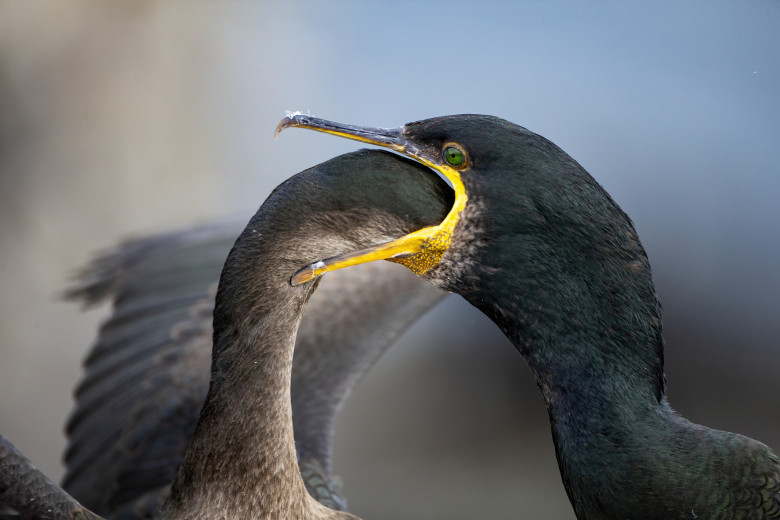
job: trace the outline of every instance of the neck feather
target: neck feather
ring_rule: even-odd
[[[528,362],[544,396],[549,413],[558,462],[566,490],[580,520],[602,519],[713,518],[742,511],[748,519],[759,509],[777,510],[780,500],[780,470],[775,456],[762,444],[745,437],[693,424],[676,414],[666,402],[663,369],[663,341],[660,305],[656,298],[648,261],[631,227],[624,231],[618,254],[605,254],[585,243],[578,248],[555,247],[556,256],[545,256],[546,245],[533,236],[489,230],[494,223],[475,218],[470,221],[474,236],[484,235],[485,228],[494,239],[488,244],[471,239],[467,256],[476,259],[462,272],[448,273],[453,281],[469,288],[463,295],[500,327]],[[468,279],[479,280],[479,284],[468,286]]]
[[[162,513],[162,518],[224,518],[259,519],[303,517],[312,518],[338,517],[338,513],[325,508],[307,494],[298,468],[294,441],[290,400],[290,382],[294,342],[303,307],[317,284],[291,287],[283,273],[292,270],[242,260],[234,248],[222,274],[214,314],[214,342],[210,388],[190,445]]]

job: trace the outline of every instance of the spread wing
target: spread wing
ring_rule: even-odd
[[[150,518],[158,511],[174,478],[195,425],[208,388],[211,350],[211,320],[216,284],[225,258],[242,227],[242,221],[230,221],[217,224],[130,241],[92,263],[83,274],[83,284],[67,295],[91,305],[110,298],[114,308],[111,317],[102,325],[96,342],[84,363],[84,375],[75,392],[76,404],[67,426],[68,446],[65,457],[66,471],[62,486],[92,510],[113,518]]]

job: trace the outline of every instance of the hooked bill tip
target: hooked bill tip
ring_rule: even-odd
[[[328,266],[322,261],[318,261],[302,268],[295,272],[291,278],[290,283],[293,287],[307,282],[320,276],[325,273],[324,269]]]
[[[310,117],[300,112],[290,112],[288,111],[285,116],[278,124],[275,129],[274,138],[276,139],[281,132],[285,129],[290,127],[299,126],[304,123]]]

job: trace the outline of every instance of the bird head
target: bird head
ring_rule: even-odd
[[[300,284],[331,270],[380,259],[401,263],[444,290],[459,293],[490,317],[524,354],[530,354],[529,346],[568,341],[571,346],[558,348],[558,354],[580,360],[577,344],[601,344],[605,358],[632,356],[636,345],[651,352],[654,381],[659,381],[661,338],[660,305],[657,301],[648,260],[630,219],[584,168],[551,141],[504,119],[483,115],[458,115],[433,118],[390,129],[345,125],[303,115],[293,115],[282,120],[276,128],[302,127],[388,148],[423,164],[448,180],[454,190],[454,202],[443,222],[366,250],[326,259],[299,270],[292,281]],[[535,354],[547,356],[553,350],[538,348]],[[645,363],[645,355],[635,356],[639,363]]]
[[[304,115],[291,115],[277,125],[277,134],[287,127],[302,127],[388,148],[417,161],[442,175],[452,186],[455,199],[452,207],[442,222],[373,248],[323,260],[299,270],[292,283],[303,283],[329,271],[378,259],[388,259],[402,264],[445,289],[453,290],[454,284],[459,284],[461,290],[476,269],[487,270],[495,269],[510,270],[517,277],[538,279],[539,269],[563,274],[594,262],[622,262],[634,272],[646,268],[646,257],[630,220],[606,192],[578,163],[550,141],[524,128],[497,117],[481,115],[444,116],[410,123],[398,128],[386,129],[341,124]],[[480,276],[482,284],[487,277]]]

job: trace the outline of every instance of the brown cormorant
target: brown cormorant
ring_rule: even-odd
[[[552,142],[524,128],[495,117],[479,115],[447,116],[415,122],[393,130],[344,125],[297,114],[282,120],[276,132],[295,125],[386,147],[416,160],[448,178],[457,197],[448,217],[440,224],[377,247],[320,261],[300,270],[292,281],[300,284],[328,270],[382,258],[402,263],[440,288],[458,293],[493,320],[527,360],[546,401],[562,480],[579,519],[780,518],[780,462],[766,445],[741,435],[715,430],[687,421],[671,408],[666,398],[661,307],[656,295],[649,262],[631,220],[584,168]]]
[[[316,286],[291,287],[289,280],[296,267],[317,258],[366,247],[390,240],[440,221],[453,203],[451,190],[439,179],[434,179],[416,163],[385,152],[365,151],[336,158],[289,179],[272,193],[235,242],[221,273],[214,311],[211,379],[205,403],[169,496],[158,518],[355,518],[347,514],[324,507],[307,494],[298,468],[293,433],[290,387],[294,339],[303,309]],[[68,495],[57,494],[46,517],[27,509],[30,489],[17,485],[25,479],[42,482],[29,465],[17,464],[21,456],[6,443],[2,467],[18,468],[0,476],[0,491],[12,490],[1,500],[31,518],[66,518],[77,504],[57,505]],[[165,422],[166,410],[154,419]],[[166,454],[164,442],[157,449]],[[152,418],[145,423],[151,428]]]
[[[81,276],[84,282],[68,295],[90,304],[109,298],[115,306],[85,362],[85,375],[76,392],[76,408],[69,421],[64,488],[93,511],[112,518],[151,518],[165,500],[191,435],[208,388],[211,357],[212,313],[219,272],[230,249],[249,216],[129,241],[110,254],[97,258]],[[408,326],[446,295],[400,267],[386,262],[375,262],[335,273],[323,280],[309,302],[296,338],[291,390],[296,448],[304,481],[314,497],[330,507],[347,510],[332,472],[332,434],[337,412],[351,389]]]

